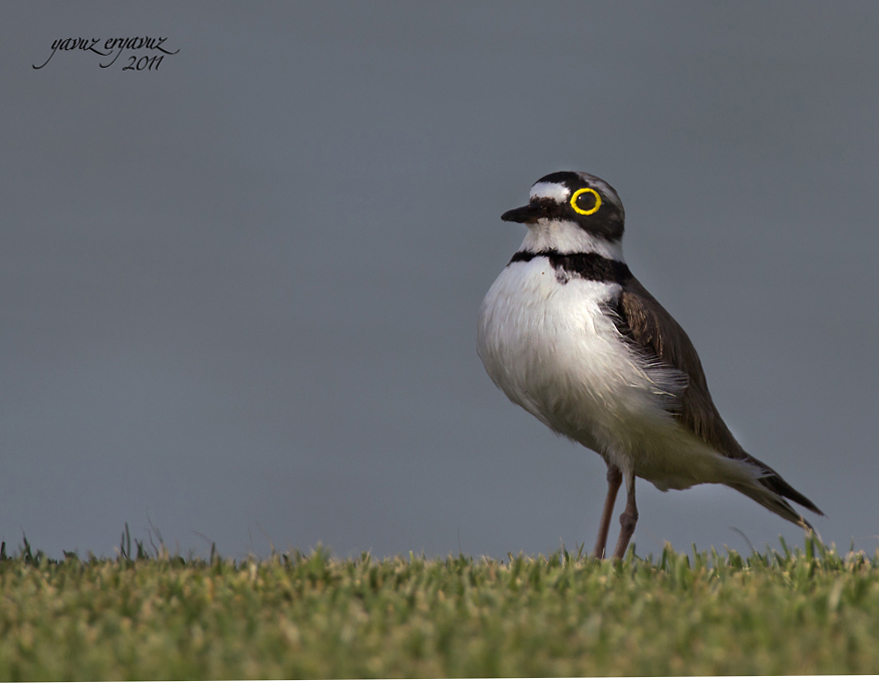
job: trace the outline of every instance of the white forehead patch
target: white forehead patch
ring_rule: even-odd
[[[549,199],[561,204],[566,203],[570,195],[570,190],[564,184],[556,183],[538,182],[531,187],[530,200],[541,199]]]

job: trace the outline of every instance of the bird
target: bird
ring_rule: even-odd
[[[699,355],[682,327],[632,274],[622,254],[625,210],[615,188],[599,177],[582,172],[560,171],[544,176],[531,186],[528,204],[502,213],[501,220],[526,225],[527,232],[521,245],[489,289],[480,308],[477,327],[477,351],[490,379],[513,401],[554,431],[601,455],[607,466],[607,490],[593,556],[604,559],[610,523],[619,489],[625,482],[626,500],[613,559],[623,559],[639,518],[635,494],[636,477],[650,482],[661,491],[686,489],[702,483],[722,484],[739,491],[780,516],[809,531],[814,529],[791,505],[791,501],[821,516],[823,512],[770,467],[745,451],[724,422],[711,397]]]

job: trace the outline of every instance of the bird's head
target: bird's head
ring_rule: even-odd
[[[532,185],[529,204],[506,212],[501,216],[502,220],[526,224],[529,229],[529,236],[536,249],[556,249],[562,252],[620,250],[624,229],[625,213],[620,199],[613,187],[598,177],[582,172],[562,171],[544,176]]]

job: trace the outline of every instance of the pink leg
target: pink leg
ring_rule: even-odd
[[[634,532],[638,518],[638,513],[635,498],[635,477],[634,472],[627,472],[625,476],[626,480],[627,496],[627,503],[625,508],[620,517],[621,529],[620,535],[614,553],[614,559],[623,559],[630,540]]]
[[[600,559],[604,558],[610,522],[618,491],[622,481],[622,473],[616,465],[609,464],[607,474],[608,490],[600,523],[599,533],[593,553],[594,557]]]

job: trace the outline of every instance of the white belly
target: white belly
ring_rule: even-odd
[[[487,293],[480,311],[478,327],[478,352],[490,377],[511,400],[527,410],[552,429],[601,454],[605,460],[654,483],[658,488],[686,488],[694,484],[727,479],[739,466],[716,454],[709,446],[680,426],[669,411],[685,385],[685,378],[674,370],[646,366],[624,339],[601,306],[614,300],[620,295],[621,285],[573,278],[562,284],[545,256],[510,264],[501,274]]]

